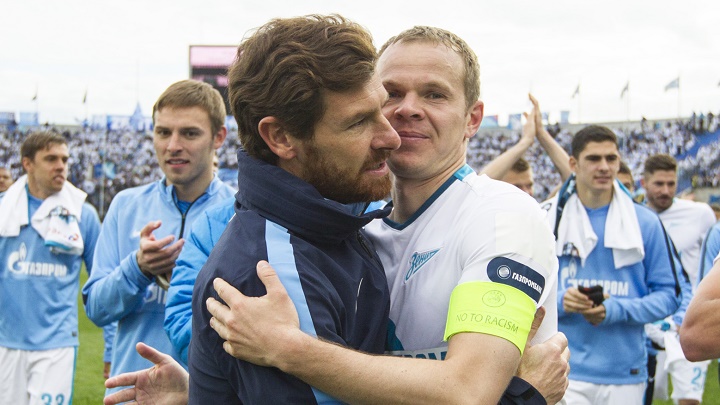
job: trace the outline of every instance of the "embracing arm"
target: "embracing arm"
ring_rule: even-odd
[[[460,333],[450,339],[447,356],[444,361],[432,361],[420,359],[386,356],[373,356],[322,342],[304,335],[298,340],[297,350],[293,350],[277,365],[282,369],[337,397],[353,403],[403,403],[416,404],[459,403],[480,404],[497,403],[518,367],[520,356],[518,349],[510,342],[494,336],[477,333]],[[313,358],[318,361],[308,362],[306,358]]]
[[[680,330],[680,342],[684,353],[690,362],[716,358],[720,357],[720,340],[718,336],[718,328],[720,324],[720,261],[716,261],[715,265],[700,283],[686,313],[684,322]]]
[[[260,365],[277,367],[338,398],[353,403],[497,403],[518,367],[520,352],[513,343],[498,337],[477,333],[460,333],[450,338],[447,356],[444,361],[368,355],[316,339],[299,331],[297,314],[276,274],[265,261],[258,265],[258,275],[267,288],[267,295],[262,297],[245,297],[224,281],[216,279],[214,283],[216,291],[229,307],[213,299],[208,299],[208,308],[213,316],[211,325],[225,341],[224,347],[231,355]],[[262,314],[263,323],[258,322],[257,314]]]

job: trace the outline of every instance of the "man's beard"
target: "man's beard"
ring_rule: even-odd
[[[376,201],[388,197],[391,187],[391,180],[389,174],[381,178],[363,178],[362,172],[352,172],[352,169],[342,168],[324,158],[314,145],[308,144],[307,149],[307,164],[304,168],[302,178],[317,189],[323,197],[345,204],[351,203]],[[389,151],[378,152],[361,166],[363,171],[376,166],[379,161],[385,161],[389,155]]]

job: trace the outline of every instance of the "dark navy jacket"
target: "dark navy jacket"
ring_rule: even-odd
[[[337,401],[294,377],[273,368],[260,367],[231,357],[222,348],[222,340],[209,325],[210,315],[205,306],[207,297],[219,299],[212,286],[212,280],[220,276],[248,296],[261,296],[267,292],[255,273],[258,260],[269,260],[296,306],[302,330],[311,335],[365,352],[381,354],[384,350],[389,307],[389,293],[384,271],[374,250],[360,229],[374,218],[387,215],[389,209],[376,211],[360,216],[354,215],[348,207],[322,197],[315,188],[280,168],[249,157],[243,150],[238,154],[240,191],[236,195],[236,212],[197,278],[193,292],[192,314],[192,337],[189,351],[190,403],[250,404],[331,403]]]

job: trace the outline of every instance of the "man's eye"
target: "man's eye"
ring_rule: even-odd
[[[362,125],[366,122],[366,118],[364,118],[352,124],[349,128],[349,129],[356,128]]]

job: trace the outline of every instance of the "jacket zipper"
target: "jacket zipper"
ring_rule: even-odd
[[[179,213],[181,213],[181,226],[179,234],[179,239],[183,238],[185,223],[187,214],[195,203],[197,201],[203,196],[201,195],[192,202],[190,204],[185,212],[182,212],[174,198],[173,201]]]

